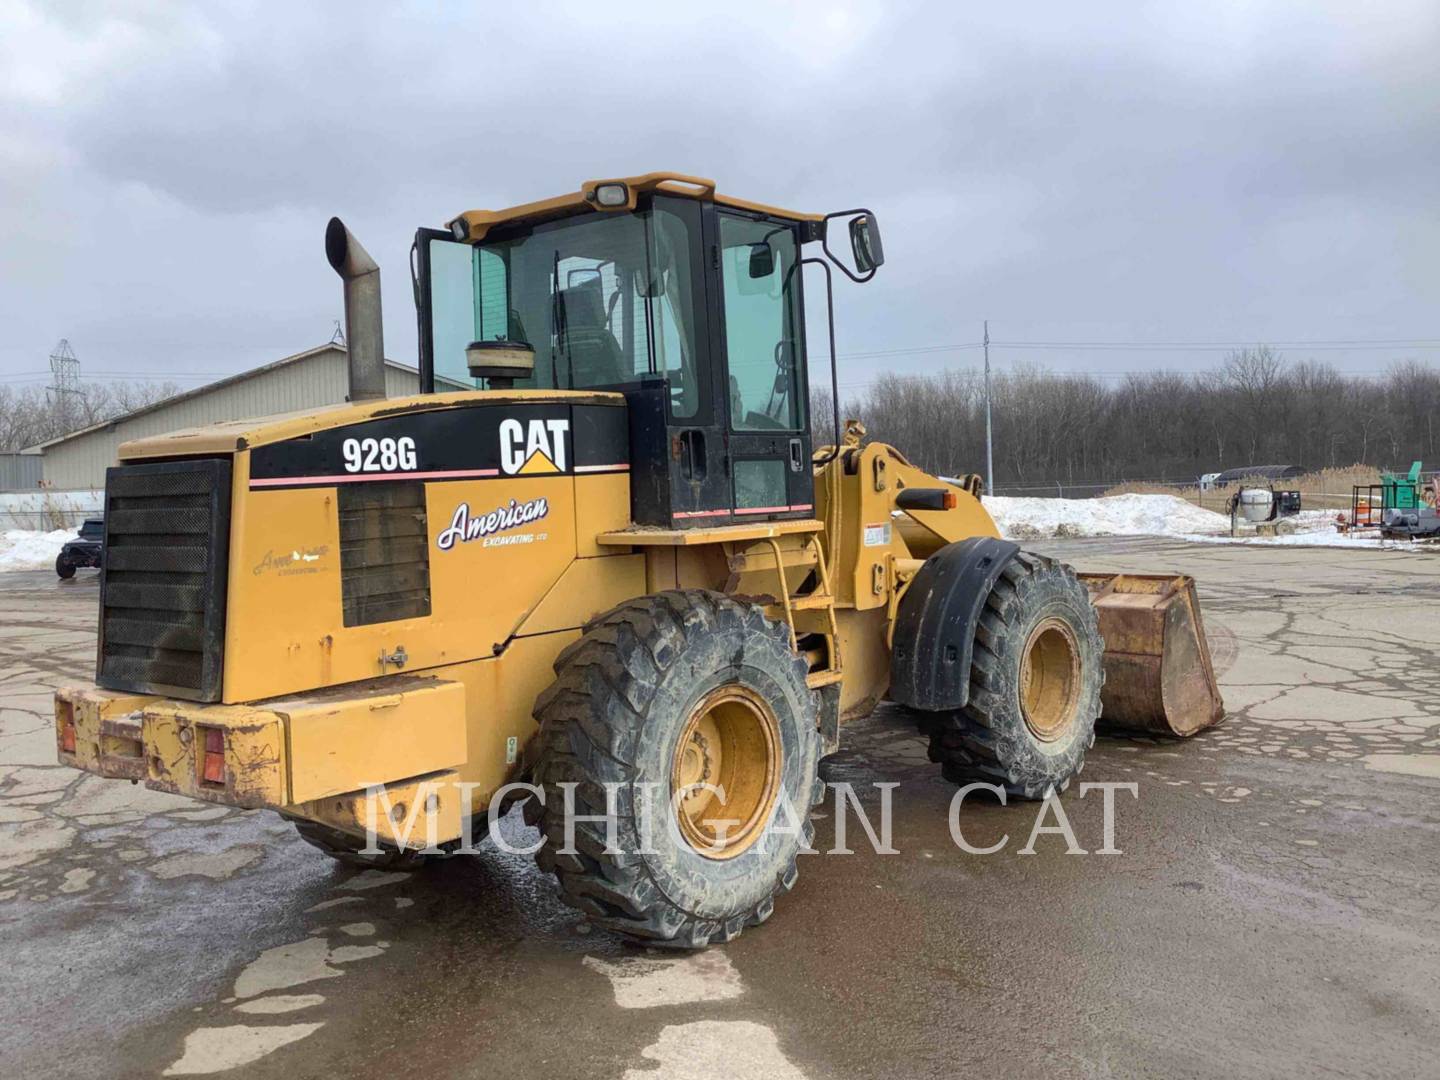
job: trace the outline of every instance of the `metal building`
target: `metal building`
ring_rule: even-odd
[[[31,452],[0,451],[0,493],[26,492],[38,490],[42,477],[42,459],[39,454]]]
[[[348,382],[346,350],[342,345],[327,344],[198,388],[113,419],[30,448],[41,452],[43,479],[47,487],[61,491],[103,488],[106,468],[116,463],[118,446],[132,439],[223,421],[291,412],[346,401]],[[409,396],[420,391],[417,369],[386,360],[386,396]]]

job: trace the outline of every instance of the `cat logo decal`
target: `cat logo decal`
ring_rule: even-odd
[[[533,419],[526,423],[512,418],[503,420],[499,426],[500,459],[502,472],[507,475],[538,475],[564,473],[567,467],[565,442],[570,423],[568,419]]]

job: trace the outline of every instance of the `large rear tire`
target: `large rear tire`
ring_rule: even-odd
[[[987,598],[975,634],[968,705],[958,710],[920,715],[920,728],[929,738],[929,757],[940,764],[946,778],[958,784],[980,782],[1002,785],[1008,795],[1037,800],[1064,789],[1083,768],[1085,754],[1093,744],[1103,681],[1103,643],[1088,592],[1066,564],[1022,551],[1003,570]]]
[[[600,925],[654,945],[693,948],[726,941],[770,917],[776,896],[791,889],[797,877],[796,857],[813,835],[808,813],[824,789],[816,775],[820,751],[815,696],[806,683],[806,664],[791,646],[788,630],[754,607],[712,591],[667,591],[626,602],[600,618],[555,660],[556,681],[537,700],[532,776],[546,798],[526,802],[526,818],[545,834],[536,862],[558,878],[562,899]],[[604,822],[575,821],[573,853],[564,853],[566,784],[573,787],[575,816],[606,814],[606,789],[614,790],[617,851],[607,852]],[[673,802],[674,796],[702,783],[725,790],[725,799],[703,789]],[[639,827],[648,809],[648,836]]]

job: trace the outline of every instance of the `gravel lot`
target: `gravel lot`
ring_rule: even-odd
[[[1018,854],[1037,817],[1034,805],[966,805],[962,823],[973,845],[1011,837],[1003,851],[982,858],[958,850],[946,825],[951,794],[903,715],[889,707],[850,730],[825,774],[868,790],[867,810],[879,806],[873,783],[893,782],[893,855],[876,855],[851,817],[851,854],[804,858],[800,883],[767,923],[724,948],[684,957],[639,951],[589,927],[559,902],[529,859],[488,850],[402,876],[333,867],[273,815],[207,807],[55,765],[50,692],[92,674],[96,591],[93,571],[63,583],[47,572],[0,574],[0,931],[8,991],[0,1000],[0,1076],[92,1077],[221,1071],[233,1077],[428,1076],[660,1077],[1029,1076],[1390,1076],[1432,1073],[1440,996],[1440,625],[1434,614],[1440,559],[1401,552],[1223,547],[1138,538],[1037,542],[1083,569],[1182,570],[1198,578],[1230,720],[1188,743],[1102,738],[1083,778],[1138,782],[1139,797],[1116,800],[1116,856],[1068,855],[1063,836],[1040,835],[1034,856]],[[1082,847],[1101,846],[1101,799],[1072,792],[1063,801]],[[821,806],[817,846],[830,848],[836,807]]]

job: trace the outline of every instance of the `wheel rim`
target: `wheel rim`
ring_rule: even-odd
[[[1034,736],[1043,742],[1051,742],[1061,737],[1072,724],[1078,708],[1080,680],[1080,652],[1074,632],[1065,621],[1052,617],[1041,621],[1031,632],[1025,646],[1020,676],[1020,699],[1024,721]]]
[[[696,704],[674,747],[672,770],[672,801],[681,835],[699,854],[714,859],[731,859],[751,847],[767,825],[780,787],[781,757],[779,726],[774,711],[760,695],[746,686],[728,685],[709,692]],[[712,787],[724,792],[723,800]]]

